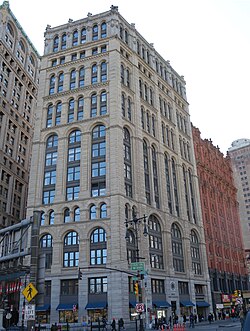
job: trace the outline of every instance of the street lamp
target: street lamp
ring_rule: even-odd
[[[139,248],[138,235],[139,225],[143,223],[144,224],[143,231],[143,235],[146,237],[148,235],[148,231],[146,221],[146,216],[144,213],[144,216],[139,218],[137,218],[135,214],[133,217],[133,219],[125,221],[126,229],[126,234],[125,238],[128,242],[129,238],[129,225],[133,227],[135,234],[136,255],[136,262],[139,262],[140,259],[142,259],[139,255]]]
[[[131,220],[127,220],[125,221],[126,229],[126,234],[125,238],[127,242],[130,238],[129,233],[129,227],[130,225],[133,229],[135,234],[135,240],[136,254],[135,259],[137,263],[141,260],[139,259],[145,259],[142,257],[140,257],[139,250],[139,238],[138,233],[140,224],[143,224],[143,235],[146,237],[148,234],[148,230],[146,222],[147,221],[145,213],[143,217],[136,218],[136,214],[134,214],[132,219]],[[139,314],[139,329],[140,331],[144,331],[144,327],[142,318],[141,317],[141,311]],[[136,302],[138,302],[139,296],[139,284],[140,284],[137,279],[136,288]],[[141,269],[136,272],[138,276],[141,270]],[[137,331],[137,320],[136,322],[136,331]],[[142,273],[141,275],[141,280],[142,278]]]

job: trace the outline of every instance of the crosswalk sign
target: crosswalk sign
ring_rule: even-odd
[[[29,303],[38,293],[38,292],[34,285],[30,282],[22,292],[22,293]]]

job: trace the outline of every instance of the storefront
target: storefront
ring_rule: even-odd
[[[152,304],[153,308],[153,312],[155,316],[158,320],[161,319],[166,319],[167,317],[167,309],[171,307],[171,305],[166,301],[153,301]]]
[[[184,300],[180,301],[180,314],[183,315],[189,316],[191,313],[192,311],[193,313],[193,308],[195,305],[194,303],[188,300]]]
[[[108,306],[107,301],[103,301],[99,302],[90,302],[86,305],[85,309],[87,310],[88,320],[94,322],[95,322],[102,319],[104,316],[107,320],[108,314]]]
[[[48,304],[46,304],[42,306],[37,306],[36,309],[36,323],[41,324],[49,324],[50,322],[50,305]]]
[[[59,304],[57,308],[57,310],[59,313],[59,323],[77,323],[78,321],[78,313],[77,304],[75,303],[70,303],[68,304]]]
[[[197,313],[197,314],[199,321],[201,321],[205,319],[206,320],[208,315],[207,308],[211,306],[210,305],[208,302],[204,301],[196,301]]]

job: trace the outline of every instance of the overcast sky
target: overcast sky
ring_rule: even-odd
[[[250,90],[250,0],[156,0],[152,1],[130,0],[70,0],[45,0],[41,1],[27,0],[9,0],[10,8],[39,53],[43,55],[44,34],[47,23],[53,27],[67,23],[69,18],[76,20],[86,17],[88,12],[96,14],[109,10],[111,5],[118,6],[119,13],[130,23],[134,23],[137,30],[148,42],[153,43],[156,50],[164,59],[169,60],[173,68],[181,75],[185,77],[191,120],[194,125],[200,129],[202,138],[212,139],[214,145],[219,147],[221,151],[225,154],[233,141],[240,138],[250,138],[250,108],[249,104]]]

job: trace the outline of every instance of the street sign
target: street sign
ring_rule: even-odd
[[[144,271],[145,269],[145,263],[143,262],[132,262],[131,265],[131,270],[134,271]]]
[[[132,278],[133,281],[138,281],[140,279],[138,277],[134,276]]]
[[[135,309],[136,307],[136,311],[140,313],[145,311],[144,304],[145,303],[137,303]]]
[[[35,305],[31,304],[29,304],[25,306],[25,320],[35,320]]]
[[[23,296],[24,295],[28,302],[30,302],[38,293],[37,289],[35,287],[32,283],[29,283],[26,287],[22,292]]]

